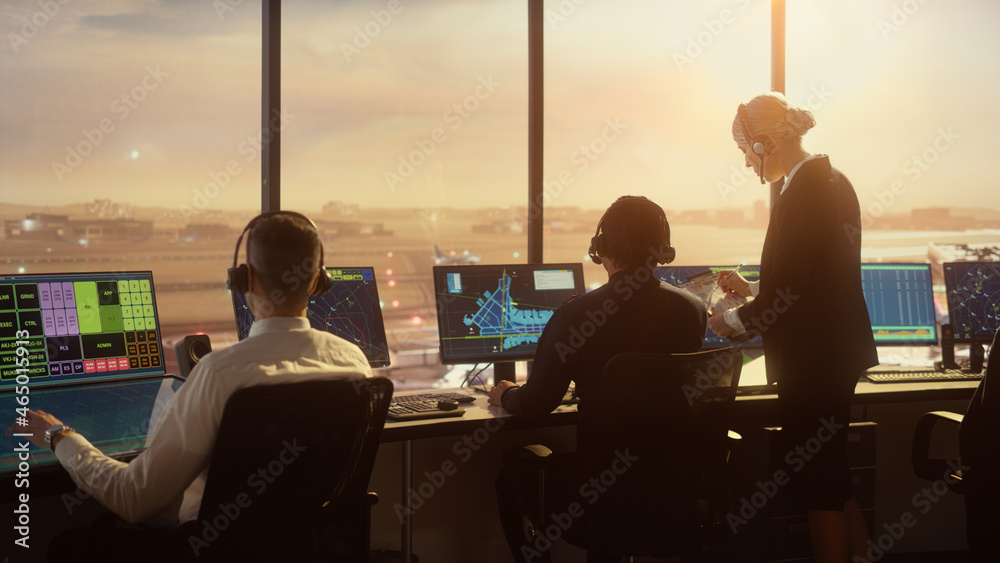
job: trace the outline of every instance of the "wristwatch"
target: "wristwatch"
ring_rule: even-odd
[[[44,437],[44,446],[54,452],[54,449],[52,443],[52,439],[57,436],[61,435],[74,430],[73,428],[62,424],[57,424],[46,429]]]

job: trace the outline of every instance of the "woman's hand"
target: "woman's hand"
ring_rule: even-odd
[[[750,290],[749,282],[740,274],[732,270],[724,270],[719,272],[718,277],[718,284],[720,288],[728,294],[735,295],[746,298],[753,296]]]

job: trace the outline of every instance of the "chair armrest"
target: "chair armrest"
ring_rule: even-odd
[[[533,467],[538,476],[537,489],[537,503],[530,503],[524,494],[524,490],[520,487],[515,487],[517,497],[516,500],[523,513],[529,516],[532,521],[539,523],[543,521],[545,513],[544,499],[545,479],[545,474],[547,467],[547,459],[552,453],[551,449],[539,444],[533,444],[505,450],[502,457],[504,469],[512,479],[517,479],[525,467]]]
[[[923,414],[917,423],[914,433],[911,451],[911,463],[917,476],[926,480],[935,481],[945,476],[949,468],[946,460],[930,457],[929,452],[931,436],[935,425],[939,422],[944,422],[952,424],[961,424],[964,415],[946,411],[934,411]],[[956,475],[955,478],[961,479],[961,475]]]

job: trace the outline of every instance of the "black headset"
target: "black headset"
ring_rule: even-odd
[[[322,242],[322,237],[315,223],[306,216],[294,211],[269,211],[261,214],[251,220],[244,229],[237,242],[234,253],[233,266],[228,269],[227,288],[243,294],[247,293],[248,289],[249,270],[247,264],[241,264],[237,267],[238,255],[243,239],[256,223],[264,219],[280,215],[284,215],[301,219],[307,223],[316,234],[320,244],[319,273],[316,286],[310,295],[315,296],[322,295],[329,291],[333,283],[332,279],[324,266],[324,256]]]
[[[670,228],[663,209],[657,204],[641,196],[627,196],[612,204],[599,221],[594,235],[591,240],[588,252],[591,259],[595,264],[600,265],[603,261],[599,255],[606,253],[604,238],[601,232],[602,224],[605,218],[612,208],[621,203],[630,202],[634,201],[640,203],[644,202],[655,207],[659,217],[663,219],[664,229],[664,236],[663,245],[666,249],[663,254],[661,259],[658,263],[666,264],[670,263],[675,259],[676,253],[675,249],[670,245]]]
[[[744,138],[752,151],[760,157],[760,162],[759,175],[761,184],[766,183],[763,176],[764,160],[766,149],[763,143],[755,139],[750,133],[747,122],[747,103],[745,102],[738,105],[737,118],[740,125]]]

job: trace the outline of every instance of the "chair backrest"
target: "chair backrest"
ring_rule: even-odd
[[[671,541],[671,535],[683,539],[708,526],[722,523],[728,510],[728,489],[725,469],[729,450],[728,428],[742,366],[742,353],[732,347],[689,354],[621,354],[614,357],[606,365],[595,401],[591,405],[595,431],[585,454],[590,476],[597,479],[605,490],[595,499],[594,545],[630,546],[627,551],[637,554],[662,552],[657,545]]]
[[[1000,430],[1000,346],[1000,329],[994,338],[987,361],[986,371],[970,403],[960,427],[960,449],[961,465],[965,467],[962,481],[965,503],[968,541],[973,554],[973,561],[992,560],[995,556],[995,535],[1000,519],[996,508],[1000,500],[1000,450],[997,446],[997,435]]]
[[[316,541],[315,534],[329,519],[326,511],[342,499],[357,499],[367,495],[367,489],[393,389],[391,381],[381,378],[317,380],[256,386],[237,390],[227,401],[219,429],[195,530],[209,545],[194,544],[213,554],[245,552],[260,555],[276,550],[287,555],[298,550],[309,553]]]

